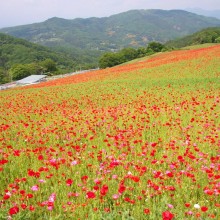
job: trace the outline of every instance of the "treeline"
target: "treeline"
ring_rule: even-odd
[[[162,44],[158,42],[153,42],[149,43],[147,47],[145,49],[144,47],[136,49],[132,48],[125,48],[118,52],[109,52],[102,55],[99,61],[99,67],[102,68],[112,67],[134,59],[150,55],[157,52],[161,52],[174,49],[177,49],[188,46],[201,44],[208,43],[220,43],[220,27],[215,27],[217,28],[207,28],[193,34],[176,40],[170,41],[165,44]]]
[[[216,28],[207,28],[188,36],[171,41],[167,42],[165,45],[169,47],[172,47],[179,48],[194,45],[208,43],[220,43],[220,28],[218,27],[214,27]]]
[[[2,67],[0,69],[0,83],[5,83],[9,82],[13,80],[19,80],[26,77],[30,75],[49,74],[56,74],[56,73],[58,70],[56,64],[53,60],[49,59],[47,59],[41,62],[38,62],[26,64],[18,64],[14,65],[8,70],[7,70]]]
[[[158,42],[150,42],[147,47],[142,47],[137,49],[131,48],[125,48],[121,50],[118,52],[108,52],[102,55],[99,61],[99,67],[102,68],[112,67],[134,59],[139,58],[146,56],[151,55],[157,52],[161,52],[169,50],[166,46]]]

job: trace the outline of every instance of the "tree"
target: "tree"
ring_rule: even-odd
[[[1,68],[0,69],[0,84],[4,84],[5,83],[10,82],[10,75],[9,74],[5,69]]]
[[[109,52],[102,55],[99,61],[99,67],[101,68],[112,67],[123,63],[134,59],[138,57],[139,55],[138,51],[133,48],[125,48],[120,51],[116,53]]]
[[[124,62],[129,61],[133,59],[137,58],[138,54],[137,50],[136,50],[133,48],[126,48],[122,49],[119,53],[121,54],[121,56],[124,60]]]
[[[220,37],[219,37],[215,39],[216,44],[217,43],[220,43]]]
[[[99,61],[99,67],[102,68],[112,67],[116,65],[118,65],[124,62],[122,55],[119,53],[115,53],[107,52],[109,53],[105,53],[104,56],[103,54]]]
[[[15,80],[19,80],[26,77],[30,75],[34,75],[41,74],[42,72],[42,67],[36,63],[33,63],[29,64],[18,64],[13,66],[10,70],[10,74],[12,75],[12,79]]]
[[[5,67],[8,60],[6,55],[2,53],[4,52],[3,51],[0,47],[0,65],[1,67]]]
[[[43,61],[39,64],[43,67],[43,68],[45,72],[53,72],[57,70],[56,63],[51,59],[47,59]]]
[[[31,75],[29,69],[28,70],[27,65],[19,64],[18,65],[14,65],[10,70],[10,74],[12,75],[12,79],[14,80],[18,80],[28,76]]]
[[[152,50],[154,52],[161,52],[163,48],[164,50],[165,46],[162,44],[158,42],[150,42],[147,47],[147,50]]]
[[[145,47],[141,47],[137,49],[137,57],[140,57],[138,58],[146,56],[147,52],[146,48]]]

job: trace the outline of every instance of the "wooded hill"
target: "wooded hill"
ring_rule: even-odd
[[[72,57],[69,57],[65,54],[52,51],[51,49],[43,46],[32,43],[22,39],[17,38],[1,33],[0,34],[0,66],[9,68],[10,67],[14,64],[26,64],[28,63],[42,61],[49,58],[50,59],[54,60],[60,67],[71,67],[73,66],[75,62],[74,62]]]
[[[175,48],[179,48],[194,45],[208,43],[220,43],[220,27],[215,27],[217,28],[207,28],[193,34],[185,37],[170,41],[166,43],[166,46]]]
[[[4,83],[10,81],[10,78],[14,78],[10,74],[10,72],[15,69],[19,66],[20,70],[25,68],[27,73],[25,74],[30,74],[46,72],[53,72],[54,74],[59,73],[66,72],[73,69],[76,65],[77,61],[72,58],[66,54],[55,52],[50,49],[46,47],[29,42],[25,40],[16,38],[5,34],[0,33],[0,83]]]

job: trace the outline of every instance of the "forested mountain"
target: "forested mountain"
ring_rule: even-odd
[[[172,10],[168,11],[152,9],[154,10],[133,10],[108,17],[98,18],[77,19],[69,20],[54,17],[44,22],[40,23],[1,29],[0,31],[36,43],[54,48],[57,50],[67,52],[74,56],[79,56],[83,62],[96,62],[96,58],[104,51],[114,51],[119,50],[125,47],[137,47],[144,46],[152,41],[158,41],[163,43],[169,40],[173,39],[193,33],[207,27],[220,26],[220,20],[197,15],[192,13],[181,10]]]
[[[217,28],[207,28],[188,36],[174,40],[170,41],[166,43],[166,46],[170,47],[179,48],[187,46],[195,45],[199,44],[210,43],[220,43],[220,27],[215,27]]]

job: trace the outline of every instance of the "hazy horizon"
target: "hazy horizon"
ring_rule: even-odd
[[[36,23],[44,21],[52,17],[57,17],[67,19],[81,18],[96,17],[104,17],[109,16],[130,10],[139,9],[162,9],[166,10],[179,9],[183,10],[199,8],[199,9],[213,11],[220,9],[220,0],[203,0],[202,2],[199,0],[187,0],[183,2],[178,2],[175,0],[156,0],[108,0],[104,1],[100,0],[89,0],[91,1],[83,0],[79,1],[73,0],[8,0],[0,2],[0,28],[7,27]]]

